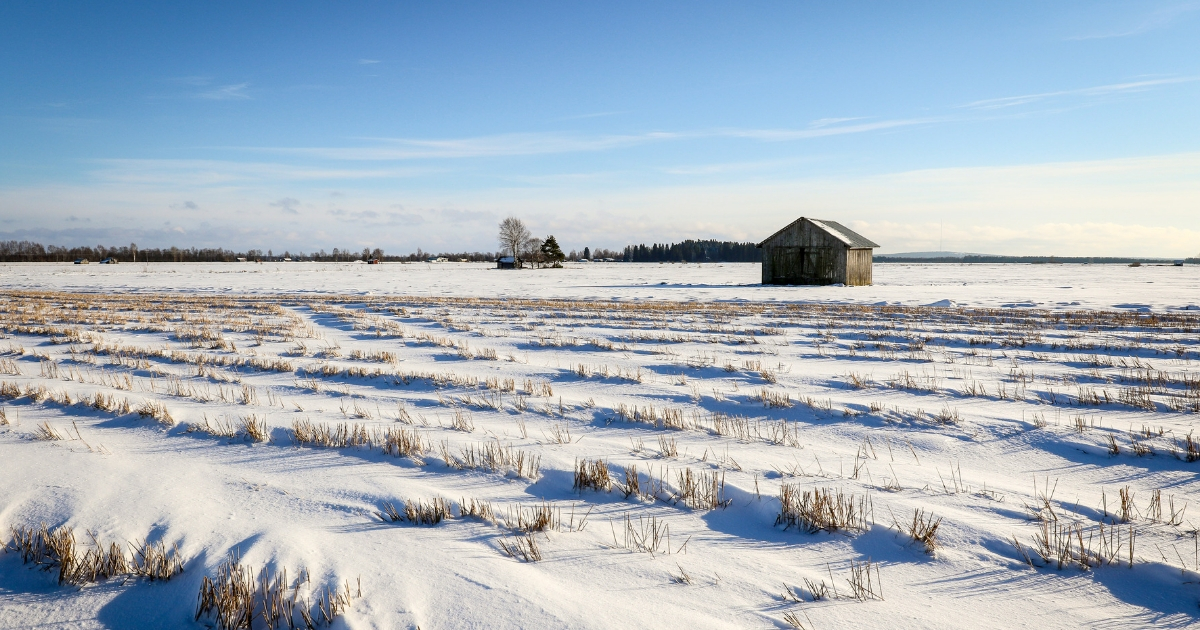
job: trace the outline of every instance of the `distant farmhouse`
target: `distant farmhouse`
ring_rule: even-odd
[[[789,285],[827,285],[840,283],[849,286],[872,285],[873,249],[879,245],[834,221],[811,219],[802,217],[772,235],[757,245],[762,251],[762,283]]]

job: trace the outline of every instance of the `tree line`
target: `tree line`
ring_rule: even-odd
[[[416,262],[438,257],[446,257],[453,260],[490,261],[495,259],[496,253],[481,252],[428,254],[421,250],[405,255],[386,255],[381,248],[334,248],[329,252],[323,249],[310,253],[285,251],[277,253],[272,250],[251,249],[240,251],[218,248],[140,248],[135,243],[125,246],[87,246],[67,247],[51,245],[46,246],[33,241],[0,241],[0,262],[69,262],[80,259],[96,262],[109,258],[122,262],[204,262],[275,261],[351,262],[375,259],[392,262]]]
[[[314,252],[249,249],[242,251],[219,248],[141,248],[134,243],[120,246],[101,245],[68,247],[42,244],[26,240],[0,241],[0,262],[70,262],[80,259],[96,262],[111,258],[119,262],[200,262],[275,261],[348,262],[376,259],[385,262],[420,262],[442,258],[451,261],[494,262],[497,258],[513,255],[513,250],[506,246],[500,252],[425,252],[420,248],[409,254],[387,254],[380,248],[334,248],[328,253],[324,248]],[[581,250],[563,251],[552,235],[543,240],[529,235],[517,247],[517,257],[532,265],[553,265],[564,261],[595,260],[609,260],[631,262],[751,262],[760,260],[753,244],[709,240],[703,241],[689,240],[677,244],[631,245],[621,250],[585,247]]]
[[[329,254],[322,250],[308,254],[301,252],[294,254],[288,251],[277,254],[270,250],[265,253],[261,250],[251,249],[241,252],[220,248],[140,248],[134,243],[121,246],[87,246],[67,247],[51,245],[47,246],[35,242],[10,240],[0,242],[0,262],[69,262],[79,259],[98,261],[110,258],[120,262],[234,262],[240,260],[302,260],[330,262],[364,260],[384,257],[381,249],[344,249],[334,248]]]
[[[623,260],[631,262],[760,262],[762,253],[756,248],[756,243],[710,240],[689,240],[678,243],[645,245],[643,244],[627,246],[624,251]]]

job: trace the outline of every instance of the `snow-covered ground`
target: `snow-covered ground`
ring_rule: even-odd
[[[333,625],[358,628],[753,627],[845,628],[1184,627],[1200,624],[1199,444],[1190,438],[1200,406],[1200,311],[1200,269],[1189,267],[876,265],[876,287],[759,287],[757,265],[600,265],[503,273],[478,265],[131,265],[0,265],[0,532],[40,525],[73,527],[81,553],[97,540],[176,543],[185,570],[164,583],[134,576],[66,586],[12,552],[0,554],[0,627],[129,628],[214,626],[211,614],[195,620],[200,587],[234,551],[250,569],[288,570],[287,595],[312,604],[321,588],[350,588],[349,606]],[[781,494],[825,491],[842,494],[837,531],[820,531],[826,512],[784,511]],[[434,526],[391,520],[376,513],[445,499],[451,516]],[[908,534],[916,512],[940,520],[932,553]],[[611,475],[600,487],[575,488],[580,463]],[[851,577],[869,561],[871,586],[854,598]],[[490,505],[495,519],[464,516],[472,501]],[[559,522],[529,527],[538,508]],[[539,561],[513,548],[533,541]]]
[[[75,265],[61,264],[0,264],[0,286],[11,289],[142,292],[175,291],[211,293],[308,293],[489,297],[536,297],[549,299],[695,301],[812,301],[838,303],[1004,307],[1143,309],[1200,308],[1200,264],[1178,267],[1167,265],[1022,265],[878,264],[874,266],[875,285],[868,287],[785,287],[761,286],[759,264],[680,264],[570,263],[562,270],[526,270],[514,273],[494,269],[492,264],[454,263],[381,264],[269,263]]]

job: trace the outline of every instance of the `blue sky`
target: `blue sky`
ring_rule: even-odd
[[[120,4],[10,1],[0,5],[0,237],[66,244],[127,243],[289,250],[382,247],[388,252],[494,250],[497,221],[508,215],[523,217],[537,235],[555,234],[566,249],[697,238],[761,239],[798,215],[834,219],[859,229],[892,252],[939,249],[1023,254],[1184,256],[1200,251],[1200,1],[1082,2],[471,3],[403,4],[343,2]]]

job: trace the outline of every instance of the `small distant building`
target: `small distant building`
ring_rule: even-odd
[[[782,285],[818,285],[843,284],[849,286],[872,285],[873,249],[880,246],[876,243],[834,221],[812,219],[801,217],[757,245],[762,251],[762,283]]]
[[[513,269],[518,268],[514,257],[509,256],[507,257],[501,257],[496,260],[497,265],[496,269]]]

